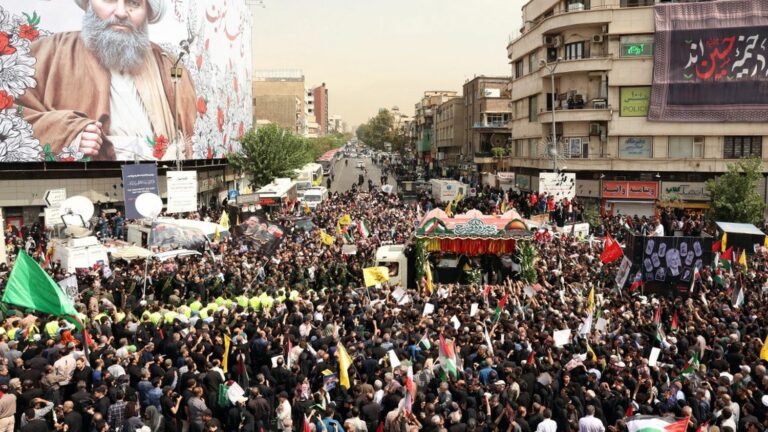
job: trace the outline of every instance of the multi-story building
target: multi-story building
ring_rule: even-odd
[[[455,167],[462,161],[462,148],[466,142],[465,137],[465,122],[463,98],[457,97],[444,102],[436,108],[435,131],[435,136],[436,158],[444,169],[451,167]]]
[[[434,130],[435,112],[437,107],[447,100],[459,97],[456,91],[425,91],[423,96],[419,103],[415,104],[415,114],[414,118],[416,141],[416,148],[417,156],[422,160],[428,163],[432,162],[436,155],[436,149],[434,146]]]
[[[255,70],[252,83],[253,91],[253,110],[254,124],[260,120],[267,120],[282,127],[303,135],[305,131],[306,124],[304,76],[302,70],[284,69],[272,69],[268,70]]]
[[[340,115],[336,114],[329,117],[329,133],[343,133],[346,131],[345,127],[345,123]]]
[[[495,172],[498,168],[498,163],[502,161],[501,153],[503,148],[504,154],[509,154],[511,133],[509,124],[511,112],[509,92],[509,77],[493,77],[477,76],[463,85],[464,121],[464,132],[466,144],[462,151],[465,160],[473,160],[478,172]],[[493,148],[499,149],[494,155]]]
[[[328,94],[328,90],[325,83],[323,83],[319,86],[313,88],[314,111],[315,119],[319,126],[319,135],[323,136],[328,133],[329,125],[329,113]]]
[[[764,157],[768,124],[741,120],[738,113],[725,121],[705,121],[704,112],[693,103],[680,110],[688,112],[688,121],[657,118],[649,120],[649,106],[654,107],[654,91],[661,100],[666,93],[654,83],[654,50],[660,46],[654,16],[655,8],[670,13],[677,8],[687,8],[688,15],[705,14],[704,10],[719,2],[654,5],[654,0],[531,0],[523,6],[521,35],[508,44],[508,57],[512,66],[511,97],[513,106],[511,123],[514,146],[512,161],[516,177],[515,186],[523,190],[538,190],[538,173],[557,169],[576,173],[577,195],[599,199],[607,210],[619,210],[623,213],[651,214],[660,206],[705,208],[707,197],[702,182],[725,171],[728,163],[745,156]],[[678,55],[682,65],[699,67],[697,51],[685,46],[680,53],[667,49],[667,55]],[[688,89],[701,90],[714,81],[689,74]],[[695,91],[687,97],[704,97],[708,91]],[[708,42],[699,48],[702,55],[711,49]],[[759,186],[761,194],[765,195],[765,180]],[[723,98],[727,92],[719,91],[717,98]],[[557,144],[552,144],[553,128]]]

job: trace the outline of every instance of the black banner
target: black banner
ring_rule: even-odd
[[[642,275],[643,280],[647,283],[670,284],[690,284],[696,268],[700,269],[712,263],[712,238],[706,237],[652,237],[630,236],[628,240],[627,255]]]

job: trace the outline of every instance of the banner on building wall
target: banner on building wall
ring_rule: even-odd
[[[697,122],[768,122],[768,101],[765,96],[768,92],[768,0],[734,0],[725,2],[708,2],[659,4],[654,7],[656,31],[655,36],[653,85],[648,119],[662,121]]]
[[[654,200],[658,198],[658,182],[648,181],[602,181],[601,194],[602,198],[621,199],[648,200]]]
[[[136,208],[135,203],[138,196],[144,193],[150,193],[159,194],[158,190],[157,167],[153,162],[149,164],[134,164],[124,165],[122,170],[125,210],[125,217],[128,219],[139,219],[143,217]]]
[[[223,158],[229,152],[239,152],[238,138],[252,126],[250,9],[244,0],[148,0],[138,4],[146,19],[121,31],[106,25],[107,13],[102,9],[87,10],[88,0],[26,0],[0,2],[0,131],[0,162],[46,161],[51,162],[200,159]],[[113,70],[127,71],[116,79]],[[88,137],[101,137],[99,144]]]
[[[166,173],[167,183],[167,213],[193,212],[198,210],[197,199],[197,171],[169,171]]]
[[[545,173],[543,172],[539,174],[539,192],[544,193],[548,195],[552,195],[556,201],[558,201],[566,198],[570,200],[576,196],[576,177],[575,173],[567,173],[563,172],[557,173]]]

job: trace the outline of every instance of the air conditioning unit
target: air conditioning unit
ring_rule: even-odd
[[[599,123],[590,123],[590,136],[599,136],[603,130],[603,126]]]
[[[553,36],[544,35],[543,38],[543,45],[550,47],[554,45],[555,37]]]
[[[561,46],[562,42],[562,38],[559,36],[555,36],[553,40],[552,46],[554,47],[558,47]]]
[[[593,34],[592,37],[592,43],[603,43],[604,39],[604,35],[602,34]]]

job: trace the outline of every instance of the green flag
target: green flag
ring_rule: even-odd
[[[6,303],[64,318],[81,328],[82,324],[76,318],[77,313],[73,303],[51,277],[28,255],[24,252],[20,252],[15,262],[6,286],[2,301]]]

